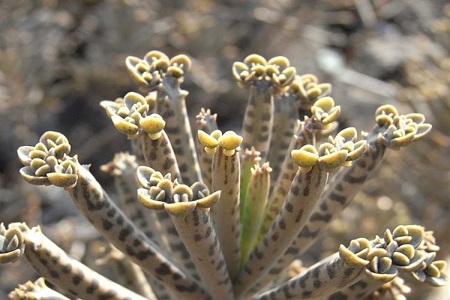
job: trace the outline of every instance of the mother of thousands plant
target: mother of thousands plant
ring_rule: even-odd
[[[251,55],[233,65],[232,73],[239,86],[248,90],[250,95],[244,117],[241,135],[232,131],[222,132],[217,128],[216,115],[203,108],[197,116],[195,134],[191,130],[185,102],[188,92],[180,88],[184,77],[190,66],[190,59],[183,54],[170,58],[159,51],[150,51],[144,58],[128,57],[125,61],[133,79],[143,87],[145,94],[131,92],[113,101],[102,101],[101,105],[116,128],[131,141],[133,154],[120,153],[102,169],[113,174],[119,199],[112,200],[77,156],[70,154],[71,145],[65,136],[57,132],[45,132],[35,146],[23,146],[18,149],[18,156],[24,166],[19,173],[30,184],[60,186],[68,192],[78,208],[111,245],[110,261],[121,265],[120,277],[126,284],[117,284],[70,257],[44,235],[39,226],[31,228],[24,223],[0,224],[0,263],[10,263],[24,255],[40,275],[57,287],[58,292],[46,286],[43,279],[20,286],[9,295],[13,299],[67,299],[66,297],[89,299],[360,299],[387,292],[399,300],[408,290],[401,277],[407,276],[435,287],[448,283],[445,261],[435,260],[438,248],[431,232],[418,225],[401,225],[372,239],[360,238],[352,240],[348,246],[340,245],[336,253],[309,267],[299,267],[299,259],[319,234],[351,201],[382,161],[387,149],[400,149],[424,137],[431,128],[422,114],[413,113],[402,115],[391,105],[380,106],[376,111],[373,130],[359,135],[352,126],[336,132],[340,108],[329,95],[332,86],[318,81],[314,75],[298,75],[285,57],[277,57],[267,60],[257,55]]]

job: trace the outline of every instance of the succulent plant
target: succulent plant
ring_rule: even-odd
[[[42,279],[22,285],[10,294],[10,298],[63,299],[67,297],[88,299],[361,299],[390,291],[398,296],[409,291],[401,279],[406,276],[437,287],[448,283],[445,261],[435,260],[438,248],[431,233],[419,225],[401,225],[372,239],[356,238],[347,246],[339,245],[336,253],[309,267],[299,267],[299,258],[326,227],[353,199],[383,160],[387,149],[397,150],[423,138],[432,128],[418,112],[402,115],[391,105],[383,105],[376,110],[373,130],[359,134],[354,127],[337,130],[341,109],[330,96],[331,86],[309,74],[300,76],[285,57],[276,57],[268,60],[258,55],[251,55],[233,65],[232,73],[239,86],[249,90],[249,97],[243,120],[242,136],[233,131],[221,132],[217,126],[217,115],[203,108],[197,116],[195,134],[191,129],[186,107],[187,92],[180,87],[192,63],[186,55],[170,58],[160,51],[151,51],[143,58],[127,57],[126,66],[145,94],[131,92],[113,101],[105,100],[100,103],[116,129],[130,140],[133,153],[118,153],[112,162],[101,168],[114,177],[118,199],[112,200],[76,154],[72,156],[70,143],[63,134],[50,131],[43,134],[36,146],[23,146],[18,149],[18,156],[24,166],[19,172],[27,182],[37,185],[53,185],[64,188],[87,219],[110,244],[108,260],[120,266],[123,284],[115,283],[72,258],[45,236],[40,228],[21,223],[0,226],[0,263],[11,263],[24,256],[41,275],[59,290],[53,292]]]

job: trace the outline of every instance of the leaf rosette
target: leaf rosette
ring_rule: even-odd
[[[185,73],[190,69],[191,63],[190,59],[185,55],[177,55],[170,59],[163,53],[159,51],[150,51],[145,55],[143,59],[137,58],[139,57],[130,56],[126,58],[126,65],[132,76],[135,81],[151,90],[155,90],[160,87],[165,76],[170,76],[182,82]]]
[[[311,108],[312,115],[324,125],[327,125],[337,120],[340,114],[340,106],[335,106],[335,104],[334,100],[330,97],[323,97],[316,101],[312,107]]]
[[[291,155],[295,163],[300,166],[301,169],[306,172],[310,171],[313,166],[318,163],[321,170],[329,172],[334,170],[341,166],[349,166],[353,160],[355,160],[363,154],[366,148],[366,141],[362,140],[356,142],[357,136],[356,128],[350,127],[352,128],[347,128],[339,132],[335,137],[329,136],[328,142],[321,144],[317,150],[313,145],[306,145],[296,150],[292,150]]]
[[[28,182],[35,185],[53,185],[69,189],[75,185],[78,177],[76,173],[76,164],[72,159],[67,159],[70,151],[71,147],[66,137],[59,132],[48,131],[42,135],[38,143],[34,146],[23,146],[19,148],[17,152],[20,160],[24,166],[20,171],[22,178]]]
[[[282,56],[274,57],[268,61],[260,55],[253,54],[246,57],[243,62],[234,62],[232,70],[233,76],[240,86],[247,86],[254,85],[259,81],[265,81],[270,82],[271,85],[279,89],[283,89],[291,84],[295,78],[296,74],[296,69],[290,66],[290,63],[288,59]]]
[[[435,255],[429,255],[423,262],[419,268],[411,273],[412,277],[417,280],[421,282],[425,282],[433,286],[444,286],[448,284],[449,277],[446,272],[447,268],[447,263],[443,260],[434,261]]]
[[[173,215],[181,215],[190,213],[196,208],[207,210],[219,200],[220,196],[220,191],[211,194],[205,184],[197,182],[190,186],[179,184],[177,180],[171,181],[170,173],[165,176],[149,167],[139,166],[137,172],[137,178],[141,188],[138,189],[138,199],[145,207],[156,210],[164,210]]]
[[[300,105],[301,109],[309,110],[314,103],[318,100],[327,96],[331,93],[331,84],[327,83],[319,83],[318,79],[315,75],[309,74],[302,75],[297,75],[292,83],[289,88],[289,92],[296,96],[300,101]]]
[[[25,247],[24,240],[20,229],[14,226],[10,226],[7,230],[3,223],[0,223],[0,264],[12,263],[19,259],[23,254]]]
[[[135,138],[139,135],[140,123],[141,119],[144,118],[149,110],[149,105],[146,98],[139,94],[134,92],[131,92],[126,94],[123,99],[118,99],[115,101],[102,101],[101,105],[106,111],[108,115],[111,119],[116,129],[120,132],[127,135],[131,139]]]
[[[379,138],[382,140],[383,144],[392,149],[397,150],[423,138],[431,129],[432,125],[425,123],[425,119],[424,115],[417,113],[412,113],[404,115],[400,115],[395,107],[391,105],[383,105],[376,110],[375,117],[376,123],[380,130]]]
[[[340,258],[344,261],[347,266],[354,266],[360,268],[367,266],[369,264],[369,260],[366,259],[368,254],[372,250],[372,245],[370,241],[364,238],[359,238],[351,241],[348,247],[343,246],[345,245],[340,245],[339,250],[339,254]]]

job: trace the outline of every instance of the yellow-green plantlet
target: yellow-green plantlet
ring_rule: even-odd
[[[30,228],[24,223],[0,224],[0,263],[12,263],[24,255],[43,277],[58,288],[58,292],[45,285],[43,279],[20,286],[9,295],[13,299],[67,299],[66,297],[88,299],[255,299],[363,299],[388,290],[399,297],[408,291],[401,278],[407,276],[434,286],[447,285],[446,262],[435,259],[438,249],[431,232],[417,225],[402,225],[372,239],[356,238],[347,246],[336,246],[337,252],[309,267],[298,268],[299,260],[319,234],[352,200],[382,161],[387,149],[400,149],[424,137],[431,128],[422,115],[415,113],[402,115],[392,105],[383,105],[376,110],[373,130],[361,134],[353,127],[337,130],[341,109],[330,96],[331,85],[319,82],[314,75],[299,75],[285,57],[267,59],[254,54],[233,65],[232,73],[239,86],[249,90],[249,97],[243,120],[242,134],[217,129],[217,115],[203,108],[197,116],[195,133],[191,130],[186,108],[187,92],[180,87],[192,63],[186,55],[169,58],[159,51],[150,51],[144,58],[128,57],[125,62],[133,78],[146,92],[142,94],[131,92],[114,101],[102,101],[101,105],[117,130],[131,141],[133,153],[120,153],[102,169],[114,177],[118,199],[113,201],[77,156],[70,153],[71,147],[65,136],[53,131],[45,132],[36,145],[19,147],[18,156],[24,166],[19,173],[30,184],[59,186],[67,191],[79,209],[110,244],[110,253],[106,260],[122,270],[118,276],[123,284],[115,283],[72,258],[47,238],[39,227]],[[295,274],[287,275],[289,270],[295,270]]]

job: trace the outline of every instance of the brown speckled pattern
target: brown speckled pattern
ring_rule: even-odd
[[[120,208],[130,219],[134,224],[159,246],[164,248],[167,252],[169,250],[162,241],[159,235],[155,235],[155,229],[160,228],[155,213],[151,211],[144,213],[142,206],[137,199],[136,192],[138,185],[135,178],[136,170],[138,165],[133,157],[127,153],[117,153],[113,161],[103,167],[103,170],[114,176],[114,181],[118,197],[118,204]]]
[[[385,284],[383,281],[378,281],[366,279],[363,278],[355,283],[343,289],[338,292],[332,294],[325,299],[330,300],[352,300],[363,299],[372,293],[380,288]],[[397,281],[398,277],[392,281],[394,282]]]
[[[337,253],[325,260],[287,282],[275,288],[252,298],[252,300],[275,300],[298,299],[317,299],[339,290],[341,288],[352,284],[360,279],[364,276],[363,267],[347,266]]]
[[[165,92],[158,96],[157,112],[161,115],[166,122],[165,130],[172,144],[174,150],[181,174],[184,183],[191,184],[201,180],[201,174],[196,151],[186,107],[185,99],[187,92],[180,89],[178,81],[168,76],[163,79],[163,84]]]
[[[245,112],[242,131],[243,140],[242,147],[244,149],[249,149],[253,146],[258,151],[260,151],[262,160],[265,160],[269,149],[270,141],[272,133],[274,102],[270,87],[268,87],[269,83],[264,81],[257,82],[260,86],[252,86],[251,89],[247,107]]]
[[[272,133],[269,152],[267,158],[270,163],[272,168],[272,172],[271,174],[272,178],[277,179],[279,174],[283,170],[282,163],[286,157],[290,158],[291,149],[289,148],[295,131],[298,118],[298,104],[296,104],[296,99],[290,95],[285,95],[287,96],[275,97],[274,104],[275,108],[274,112]],[[272,180],[271,183],[271,189],[275,186],[276,180]]]
[[[215,300],[230,300],[234,299],[232,285],[219,241],[209,217],[209,213],[196,208],[190,213],[183,215],[172,216],[172,219],[192,258],[190,258],[196,267],[204,285],[208,290]]]
[[[318,235],[332,220],[336,216],[351,202],[356,194],[362,187],[367,179],[381,162],[386,148],[382,145],[373,145],[367,148],[366,152],[358,160],[354,161],[351,167],[342,167],[333,177],[328,184],[318,203],[309,217],[309,219],[292,244],[286,251],[285,255],[280,259],[267,276],[269,279],[273,278],[295,258],[302,254],[308,248]]]
[[[300,149],[305,143],[303,138],[298,138],[306,131],[302,130],[303,126],[299,124],[298,128],[296,130],[296,135],[290,137],[290,143],[286,151],[286,155],[283,160],[282,166],[278,177],[269,198],[267,207],[266,208],[265,217],[261,227],[259,240],[261,239],[270,227],[276,216],[288,192],[292,182],[298,169],[298,167],[292,159],[291,156],[291,151],[295,149]]]
[[[184,268],[189,274],[198,279],[198,275],[183,244],[178,235],[172,222],[166,212],[162,211],[144,211],[142,205],[138,204],[139,208],[134,215],[154,216],[156,220],[152,223],[156,226],[144,232],[147,234],[154,235],[153,232],[159,233],[155,238],[166,252],[171,254],[172,258]],[[181,181],[181,176],[173,149],[164,130],[157,140],[152,140],[147,136],[142,136],[142,148],[147,165],[164,174],[170,173],[172,179],[177,179]],[[137,188],[133,191],[135,197]]]
[[[265,237],[251,253],[247,263],[244,264],[243,269],[239,275],[238,280],[235,284],[235,291],[236,295],[242,295],[248,290],[267,273],[289,246],[295,238],[302,227],[324,188],[326,181],[327,173],[320,170],[319,166],[315,165],[309,172],[305,173],[298,170],[290,188],[289,192],[276,218]]]
[[[145,161],[143,152],[142,147],[142,139],[138,138],[134,139],[133,138],[130,142],[133,155],[136,157],[136,161],[138,165],[145,165]]]
[[[221,147],[218,147],[213,159],[213,179],[212,177],[213,192],[221,190],[221,197],[219,202],[211,208],[211,214],[214,226],[220,242],[223,254],[224,254],[229,274],[232,279],[239,271],[240,261],[240,247],[239,208],[240,186],[240,175],[239,152],[237,151],[231,156],[224,155]]]
[[[149,166],[165,175],[166,174],[170,173],[173,179],[177,179],[181,182],[181,176],[179,166],[173,149],[171,144],[165,131],[163,130],[160,137],[154,141],[147,136],[142,136],[142,148],[147,167]]]
[[[154,212],[156,215],[160,226],[157,231],[161,238],[168,247],[171,259],[172,259],[181,266],[182,266],[184,271],[186,272],[195,279],[198,280],[200,279],[198,273],[195,268],[193,264],[190,256],[174,225],[174,224],[169,215],[166,211],[151,211],[147,210],[149,213]]]
[[[71,258],[60,248],[52,242],[41,233],[34,230],[29,230],[24,232],[25,241],[26,247],[25,254],[27,258],[33,266],[41,275],[60,288],[74,296],[82,299],[117,300],[144,300],[147,299],[113,282],[99,274],[93,271],[81,263]]]
[[[84,213],[87,218],[102,235],[108,239],[111,243],[147,272],[151,274],[158,280],[162,281],[171,291],[182,299],[203,299],[208,298],[207,294],[200,286],[196,280],[187,276],[181,269],[174,265],[170,259],[164,255],[154,243],[145,236],[118,208],[101,188],[99,184],[87,169],[79,165],[78,180],[77,185],[69,192],[78,208]]]

